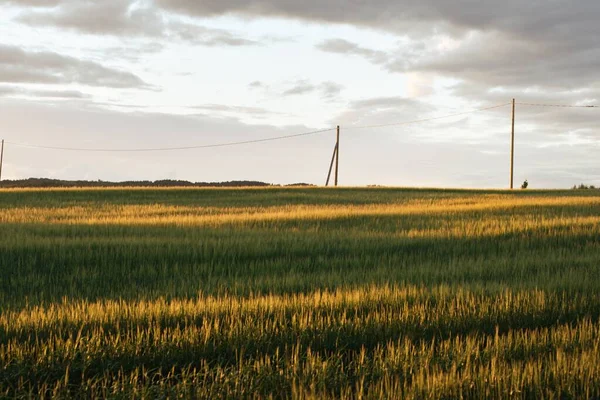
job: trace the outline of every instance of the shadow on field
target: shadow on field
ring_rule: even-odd
[[[61,189],[39,190],[0,190],[0,208],[25,207],[65,207],[73,205],[140,205],[157,204],[177,206],[209,207],[213,206],[226,207],[260,207],[298,205],[367,205],[400,203],[410,200],[436,200],[474,196],[499,195],[510,198],[547,197],[553,196],[570,197],[598,197],[597,191],[552,190],[542,191],[531,190],[523,191],[447,189],[383,188],[281,188],[274,187],[257,189],[145,189],[136,188],[130,189]]]
[[[57,301],[64,297],[75,299],[140,299],[194,297],[200,292],[207,294],[294,293],[326,288],[353,287],[374,284],[460,285],[473,288],[499,288],[503,286],[546,289],[593,290],[599,278],[600,242],[593,225],[581,225],[575,234],[571,226],[531,227],[519,231],[469,235],[448,235],[447,225],[438,236],[409,237],[396,216],[370,219],[300,222],[277,223],[277,233],[269,226],[203,228],[191,227],[155,227],[120,225],[33,225],[1,244],[0,261],[2,278],[0,282],[1,303],[6,307]],[[426,231],[439,223],[435,218],[423,220],[421,215],[402,221],[415,229],[419,219]],[[4,231],[20,231],[24,226],[3,226]],[[370,231],[369,224],[380,229]]]

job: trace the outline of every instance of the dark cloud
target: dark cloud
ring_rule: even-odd
[[[599,31],[596,23],[600,8],[600,3],[594,0],[580,0],[576,1],[558,0],[550,2],[539,0],[524,2],[520,0],[508,0],[503,2],[468,0],[459,1],[437,0],[423,0],[416,2],[389,0],[358,1],[338,0],[325,1],[317,0],[296,1],[266,0],[247,1],[243,0],[156,0],[157,4],[166,9],[190,15],[209,16],[228,14],[240,14],[256,16],[273,16],[342,23],[347,23],[400,31],[404,34],[410,33],[404,28],[418,24],[429,25],[432,32],[449,25],[464,30],[498,30],[545,40],[549,34],[557,40],[561,37],[575,33],[586,34],[588,42],[595,40],[589,34]]]
[[[529,38],[515,38],[505,34],[493,33],[473,33],[460,42],[457,47],[450,50],[431,51],[423,57],[413,61],[402,60],[387,66],[390,70],[403,72],[408,70],[427,71],[477,82],[484,82],[489,86],[519,86],[524,88],[536,86],[558,89],[572,89],[584,87],[599,79],[600,61],[600,46],[577,49],[577,43],[568,51],[561,50],[562,46],[551,42],[546,43],[533,41]]]
[[[17,47],[0,44],[0,82],[9,83],[43,83],[66,84],[80,84],[90,86],[118,88],[146,88],[150,87],[140,78],[129,72],[107,67],[91,61],[83,60],[49,51],[26,51]]]
[[[233,13],[254,16],[270,16],[296,18],[317,21],[322,21],[346,23],[356,23],[371,25],[388,22],[394,19],[409,19],[414,17],[415,7],[409,7],[401,2],[393,0],[371,1],[355,1],[339,0],[327,1],[311,0],[300,2],[295,1],[263,0],[254,1],[234,0],[211,0],[199,2],[191,0],[156,0],[157,4],[165,9],[190,15],[203,16],[213,16]]]
[[[570,53],[558,52],[552,43],[541,43],[512,37],[499,33],[472,32],[449,48],[435,45],[434,38],[432,46],[421,49],[417,46],[405,45],[398,49],[387,53],[363,47],[341,39],[329,40],[317,45],[318,49],[327,52],[361,57],[393,73],[423,72],[462,80],[466,86],[476,87],[478,91],[484,85],[489,89],[503,87],[518,88],[518,93],[523,94],[533,88],[542,88],[546,91],[562,92],[570,90],[580,92],[600,82],[600,45],[580,50],[574,48]]]

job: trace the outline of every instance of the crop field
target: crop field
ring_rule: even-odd
[[[600,191],[485,191],[386,189],[265,188],[261,189],[0,189],[0,397],[169,398],[256,398],[439,399],[461,398],[592,399],[600,397]]]

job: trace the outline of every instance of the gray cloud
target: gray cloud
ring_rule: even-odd
[[[166,23],[164,33],[169,36],[177,38],[192,43],[211,47],[216,46],[233,46],[231,47],[258,45],[258,42],[238,36],[228,31],[220,29],[211,29],[194,24],[178,22],[170,22]]]
[[[321,92],[324,98],[325,98],[329,99],[337,97],[341,93],[344,88],[344,86],[339,84],[335,82],[327,81],[329,82],[323,82],[321,85]]]
[[[148,88],[147,84],[139,77],[129,72],[107,67],[91,61],[82,60],[48,51],[30,52],[17,47],[0,44],[0,82],[9,83],[28,83],[81,84],[89,86],[120,88]]]
[[[41,98],[73,99],[86,99],[92,97],[89,95],[80,91],[68,90],[44,90],[30,89],[21,87],[9,86],[0,86],[0,96],[23,96]]]
[[[525,87],[518,85],[509,85],[495,86],[489,85],[484,82],[477,82],[470,81],[457,84],[448,90],[450,95],[465,98],[476,98],[486,101],[491,104],[497,104],[502,103],[514,98],[523,103],[545,103],[569,105],[591,105],[600,103],[600,84],[594,84],[581,88],[574,89],[567,88],[563,89],[552,87],[548,87],[541,85],[534,85]]]
[[[343,86],[335,82],[328,81],[315,84],[306,79],[302,79],[295,82],[293,86],[283,92],[282,95],[287,96],[303,95],[313,93],[319,93],[324,99],[331,99],[338,96],[344,88]]]
[[[90,54],[99,59],[107,58],[112,59],[123,60],[135,63],[141,60],[146,56],[159,54],[163,51],[165,47],[163,44],[156,42],[139,42],[134,44],[130,43],[124,44],[120,46],[98,48],[96,49],[89,49]]]
[[[338,123],[342,121],[343,125],[350,126],[377,125],[401,122],[418,118],[432,112],[432,107],[425,104],[418,100],[397,96],[392,97],[378,97],[355,100],[348,105],[347,110],[337,117],[332,123]]]
[[[91,1],[62,1],[57,8],[47,10],[25,11],[19,20],[30,25],[43,26],[54,26],[94,34],[104,34],[110,32],[116,35],[131,35],[146,32],[157,36],[161,31],[162,19],[150,9],[133,7],[129,1],[117,0],[104,0],[99,2]]]
[[[343,39],[329,39],[317,45],[316,47],[325,52],[348,55],[354,55],[363,57],[376,64],[384,64],[388,62],[389,58],[389,54],[385,52],[362,47],[356,44]]]
[[[597,40],[600,35],[600,2],[595,0],[557,1],[534,1],[508,0],[503,2],[473,1],[423,0],[418,2],[390,0],[359,1],[335,0],[330,1],[310,0],[301,2],[272,0],[209,0],[200,2],[191,0],[156,0],[156,4],[172,12],[203,17],[230,14],[265,17],[271,16],[300,19],[312,21],[351,24],[384,30],[411,38],[424,48],[406,50],[405,45],[388,54],[340,39],[332,39],[319,44],[318,48],[325,51],[362,57],[393,72],[430,72],[474,83],[485,82],[489,87],[508,86],[525,88],[539,86],[564,90],[584,88],[599,80],[600,60],[600,46]],[[454,47],[440,46],[434,38],[447,35],[458,40]]]
[[[580,104],[600,104],[600,45],[595,43],[586,48],[577,48],[581,44],[576,42],[568,52],[561,51],[563,44],[552,41],[548,42],[536,41],[530,38],[520,38],[497,32],[473,32],[446,48],[435,45],[426,48],[419,53],[416,48],[404,47],[389,53],[387,59],[383,56],[372,57],[376,52],[348,42],[329,41],[319,46],[320,50],[363,57],[373,63],[391,72],[404,73],[425,73],[429,76],[442,76],[460,80],[448,90],[453,96],[483,105],[500,104],[514,98],[523,103]],[[590,120],[590,110],[584,111],[579,122],[578,112],[571,109],[542,108],[537,110],[529,108],[521,123],[534,125],[548,136],[558,136],[570,131],[580,138],[590,134],[597,137],[598,132],[587,132],[594,127]]]
[[[595,39],[589,35],[598,31],[596,22],[600,8],[600,4],[594,0],[564,1],[555,1],[551,3],[544,1],[524,2],[520,0],[508,0],[504,2],[474,1],[423,0],[416,2],[389,0],[358,1],[336,0],[327,1],[309,0],[303,2],[272,0],[207,0],[203,1],[187,0],[156,0],[157,4],[169,10],[191,15],[210,16],[234,13],[257,16],[276,16],[328,22],[348,23],[398,31],[407,34],[406,26],[413,27],[415,22],[430,26],[430,32],[450,26],[465,30],[499,30],[546,40],[549,34],[556,39],[575,32],[585,34],[587,42],[591,42]]]
[[[598,80],[600,67],[600,46],[578,49],[574,47],[567,51],[554,43],[535,42],[527,38],[515,38],[505,34],[493,33],[478,33],[467,36],[456,48],[451,50],[433,51],[421,58],[409,63],[397,62],[387,66],[392,71],[405,71],[410,70],[435,72],[442,75],[458,77],[466,80],[484,82],[490,86],[519,86],[524,87],[541,86],[558,89],[579,88]]]
[[[296,18],[317,21],[322,21],[371,25],[388,22],[394,19],[410,19],[415,16],[413,12],[415,7],[410,8],[400,2],[392,0],[370,1],[354,1],[350,3],[344,0],[336,0],[324,2],[317,0],[310,0],[301,2],[270,0],[247,1],[241,0],[211,0],[199,2],[191,0],[156,0],[157,4],[171,11],[198,16],[213,16],[234,13],[255,16],[270,16]]]
[[[254,89],[261,88],[265,88],[266,86],[263,82],[259,81],[254,81],[249,84],[248,83],[248,87]]]
[[[31,7],[50,8],[54,7],[61,3],[62,0],[4,0],[5,3],[12,5],[23,7]]]
[[[287,96],[302,95],[314,92],[318,88],[307,80],[299,80],[290,88],[284,91],[282,95]]]
[[[197,24],[186,22],[176,18],[169,18],[155,8],[143,3],[141,5],[134,1],[126,0],[105,0],[96,2],[73,0],[63,0],[53,9],[25,11],[17,20],[32,26],[48,26],[61,28],[89,34],[102,35],[125,36],[175,39],[206,46],[239,46],[256,45],[256,41],[247,39],[225,30],[207,28]]]
[[[416,100],[398,96],[392,96],[390,97],[377,97],[358,100],[351,103],[351,107],[355,108],[378,109],[376,110],[387,109],[402,109],[409,108],[413,111],[417,110],[423,110],[424,104]]]
[[[444,0],[424,0],[417,2],[390,0],[356,1],[340,0],[325,1],[235,0],[158,0],[143,2],[120,0],[107,0],[100,2],[64,0],[51,2],[60,6],[45,11],[35,10],[25,12],[20,20],[33,25],[50,25],[89,33],[177,39],[208,46],[237,46],[254,45],[258,43],[227,31],[210,29],[190,22],[188,16],[206,17],[231,14],[259,17],[275,16],[313,21],[351,24],[384,30],[413,39],[412,44],[388,53],[364,47],[342,39],[330,39],[316,46],[323,51],[362,57],[393,72],[430,72],[471,82],[485,82],[490,86],[541,86],[559,88],[582,88],[597,80],[600,63],[600,49],[596,38],[600,36],[600,4],[597,0],[558,1],[554,2],[510,0],[504,2]],[[439,46],[435,39],[447,34],[460,41],[452,47]],[[42,1],[26,0],[13,0],[11,4],[40,5]],[[177,14],[187,19],[178,19]]]
[[[189,108],[197,109],[203,111],[215,113],[236,114],[244,114],[252,116],[261,116],[278,114],[278,113],[270,111],[264,108],[258,107],[238,106],[234,106],[218,104],[202,104],[204,105],[193,106]]]
[[[420,72],[431,73],[463,80],[466,86],[475,86],[479,91],[484,84],[488,88],[507,87],[518,88],[522,93],[524,89],[539,87],[545,90],[562,91],[587,89],[600,81],[600,45],[578,51],[574,49],[568,54],[557,52],[552,43],[541,43],[512,37],[496,32],[472,32],[457,43],[455,47],[450,49],[440,49],[436,46],[425,47],[406,45],[387,53],[363,47],[351,42],[339,39],[329,40],[317,45],[318,49],[327,52],[361,57],[394,73]]]
[[[177,105],[155,104],[149,105],[131,104],[120,102],[107,102],[95,101],[87,105],[90,107],[132,110],[144,110],[144,111],[160,109],[185,109],[191,111],[200,111],[204,114],[197,113],[187,114],[184,115],[191,116],[195,115],[200,116],[211,116],[216,117],[224,115],[229,117],[243,115],[259,118],[263,118],[270,115],[281,115],[281,113],[272,111],[259,107],[243,106],[219,104],[183,105]],[[0,96],[2,93],[2,87],[0,87]]]

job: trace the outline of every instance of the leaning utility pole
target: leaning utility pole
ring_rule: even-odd
[[[336,144],[334,147],[334,149],[330,165],[329,171],[327,176],[326,185],[325,184],[326,187],[330,185],[329,184],[333,167],[337,154],[337,148],[338,150],[337,143]]]
[[[511,150],[510,173],[510,190],[514,189],[514,155],[515,133],[515,99],[512,99],[512,119],[511,142]]]
[[[339,172],[339,155],[340,133],[340,127],[338,124],[336,132],[336,142],[333,153],[325,186],[329,186],[329,184],[333,168],[335,162],[335,174],[334,183],[336,187],[338,186]]]
[[[0,149],[0,182],[2,178],[2,171],[3,159],[4,143],[4,139],[2,139]]]
[[[339,160],[340,146],[339,148],[340,142],[340,127],[338,124],[337,128],[337,132],[336,149],[336,158],[335,177],[335,185],[337,188],[338,184],[338,180],[339,164]]]

